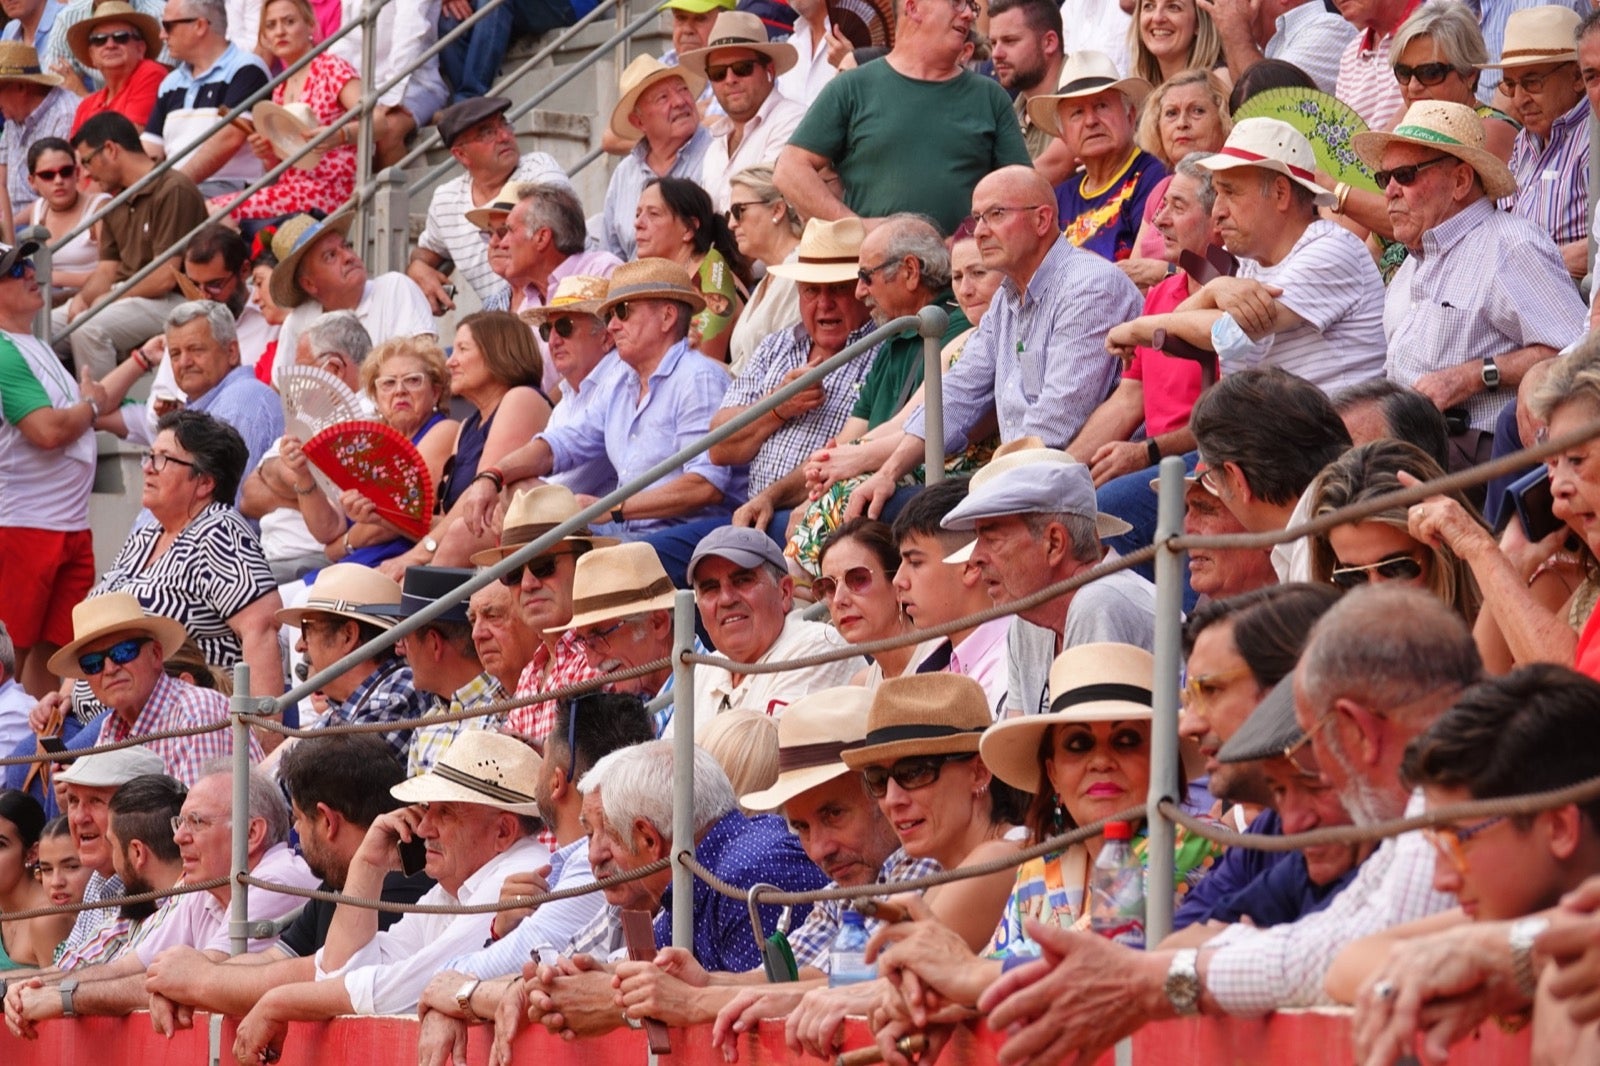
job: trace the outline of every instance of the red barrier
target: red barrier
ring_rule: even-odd
[[[1193,1066],[1294,1063],[1298,1066],[1352,1066],[1348,1018],[1343,1012],[1282,1013],[1260,1021],[1200,1019],[1147,1026],[1134,1037],[1134,1066]],[[153,1032],[144,1013],[124,1019],[88,1018],[41,1023],[37,1041],[22,1041],[0,1028],[0,1065],[16,1066],[207,1066],[209,1045],[206,1015],[197,1015],[195,1028],[166,1039]],[[279,1066],[407,1066],[416,1061],[417,1023],[408,1017],[341,1018],[322,1024],[292,1024]],[[512,1066],[629,1066],[646,1062],[644,1034],[621,1028],[605,1036],[566,1044],[539,1029],[524,1033],[516,1043]],[[1451,1058],[1452,1066],[1519,1066],[1529,1061],[1528,1032],[1509,1036],[1488,1025],[1475,1037],[1459,1044]],[[784,1066],[818,1060],[791,1054],[784,1045],[782,1024],[772,1023],[745,1037],[739,1048],[739,1062],[745,1066]],[[672,1052],[667,1066],[726,1066],[723,1054],[710,1046],[710,1027],[672,1030]],[[1003,1038],[987,1031],[960,1034],[940,1060],[951,1066],[983,1066],[994,1063]],[[468,1066],[483,1066],[488,1056],[489,1031],[476,1026],[469,1041]],[[225,1019],[222,1029],[221,1062],[230,1064],[235,1022]],[[864,1024],[852,1023],[847,1046],[862,1046],[870,1041]],[[1096,1066],[1111,1066],[1109,1054]]]

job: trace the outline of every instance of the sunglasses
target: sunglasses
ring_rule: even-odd
[[[1505,820],[1505,816],[1495,816],[1465,827],[1425,827],[1422,831],[1425,838],[1430,841],[1440,854],[1450,862],[1459,875],[1466,876],[1469,871],[1468,860],[1463,845],[1476,836]]]
[[[626,322],[632,312],[632,304],[627,301],[622,301],[612,306],[607,313],[607,318],[615,318],[616,320]]]
[[[740,78],[749,77],[757,67],[759,61],[751,59],[746,59],[723,65],[707,65],[706,70],[707,76],[712,82],[719,83],[724,80],[730,72]]]
[[[119,666],[124,666],[134,661],[138,656],[143,646],[152,640],[148,637],[135,637],[117,643],[102,651],[85,654],[78,658],[78,664],[83,673],[88,676],[97,676],[102,673],[107,659]]]
[[[231,275],[209,280],[201,280],[188,275],[185,270],[184,275],[187,280],[208,297],[219,298],[224,294],[235,278]]]
[[[901,265],[901,260],[893,259],[872,267],[862,267],[857,270],[857,277],[861,284],[871,286],[874,277],[879,273],[891,271]]]
[[[1375,171],[1374,178],[1380,190],[1386,188],[1391,179],[1403,187],[1408,187],[1415,183],[1421,170],[1445,161],[1458,162],[1457,157],[1450,155],[1442,155],[1421,163],[1397,167],[1392,169]]]
[[[20,259],[7,270],[6,277],[14,280],[21,279],[36,270],[35,265],[31,259]]]
[[[731,202],[726,214],[730,222],[734,224],[739,224],[745,211],[751,208],[766,206],[764,201]]]
[[[179,19],[165,20],[161,20],[161,24],[165,32],[169,35],[173,32],[176,27],[201,21],[201,17],[188,17]]]
[[[59,178],[69,180],[76,177],[78,170],[77,164],[68,164],[53,170],[36,170],[33,176],[41,181],[48,182],[54,181]]]
[[[1369,564],[1354,566],[1340,566],[1330,573],[1330,582],[1342,590],[1347,591],[1369,582],[1374,574],[1385,581],[1414,581],[1422,575],[1423,569],[1422,563],[1411,555],[1400,554],[1384,558]]]
[[[125,45],[141,36],[133,31],[112,31],[114,32],[96,34],[92,33],[88,36],[87,41],[90,46],[103,46],[109,43]]]
[[[1414,79],[1426,88],[1440,85],[1456,68],[1447,63],[1432,62],[1412,67],[1396,63],[1393,70],[1397,82],[1403,85]]]
[[[524,571],[529,573],[540,582],[546,582],[555,574],[560,556],[571,554],[570,552],[555,552],[540,557],[525,565],[514,569],[501,576],[500,580],[503,585],[514,588],[520,585]]]
[[[844,585],[853,594],[862,595],[871,589],[875,579],[874,571],[865,566],[857,566],[847,569],[842,579]],[[840,579],[825,577],[817,577],[812,583],[812,590],[817,602],[831,602],[837,591]]]
[[[862,769],[862,775],[865,786],[871,796],[880,799],[887,795],[888,782],[892,779],[903,791],[914,791],[933,785],[939,778],[945,763],[970,761],[978,756],[976,752],[937,755],[908,757],[897,761],[891,767],[871,766]]]
[[[563,339],[570,339],[576,331],[577,322],[573,317],[560,317],[541,323],[538,328],[540,338],[548,343],[553,333]]]

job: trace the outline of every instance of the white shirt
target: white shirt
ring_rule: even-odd
[[[378,99],[378,103],[388,107],[401,106],[415,83],[417,97],[441,102],[448,98],[449,91],[440,73],[438,53],[426,60],[421,60],[422,53],[438,40],[439,0],[408,0],[381,4],[375,27],[375,57],[378,69],[369,77],[363,75],[364,86],[381,86],[405,72],[410,71]],[[358,26],[330,47],[329,52],[344,59],[359,72],[363,70],[363,26]],[[341,26],[360,22],[365,5],[362,0],[343,0]],[[418,126],[431,124],[433,114],[412,115]]]
[[[39,449],[13,424],[27,414],[6,416],[6,395],[0,387],[0,526],[71,532],[89,529],[89,498],[96,466],[97,447],[95,434],[87,431],[59,449]],[[43,391],[51,409],[67,409],[82,402],[75,382],[49,347],[31,335],[6,331],[3,335],[17,350],[22,366],[8,358],[3,377],[15,373],[20,382],[32,377]]]
[[[805,106],[812,104],[824,86],[838,74],[838,70],[828,61],[826,44],[832,28],[831,20],[824,16],[822,34],[818,36],[814,35],[810,23],[803,17],[797,18],[788,43],[796,49],[798,56],[796,65],[776,79],[777,88],[784,96]]]
[[[1280,583],[1312,581],[1308,539],[1302,537],[1295,540],[1274,546],[1270,553],[1271,562]],[[1306,490],[1297,502],[1285,528],[1302,524],[1309,520],[1313,494]]]
[[[437,327],[430,307],[420,288],[404,273],[390,272],[368,280],[355,313],[370,335],[374,347],[392,338],[423,335],[437,336]],[[293,364],[298,335],[324,312],[319,302],[308,299],[291,311],[280,329],[278,349],[274,362],[274,379],[276,385],[279,368]]]
[[[734,127],[733,121],[724,115],[708,123],[713,139],[704,156],[701,185],[711,195],[717,212],[725,212],[731,203],[729,178],[743,169],[760,164],[773,164],[807,110],[804,105],[786,97],[775,87],[755,115],[745,125],[739,146],[730,154],[728,148]]]
[[[751,709],[777,718],[785,707],[807,693],[826,687],[847,685],[852,677],[866,665],[864,658],[853,656],[839,661],[797,670],[746,675],[737,683],[725,668],[701,665],[695,670],[694,699],[697,738],[702,736],[713,715],[729,709]],[[776,641],[755,661],[760,663],[789,660],[839,649],[847,644],[832,626],[805,620],[797,613],[790,613]],[[669,722],[663,736],[671,736],[673,723]]]
[[[1087,49],[1103,53],[1111,59],[1119,72],[1126,76],[1131,71],[1131,58],[1128,45],[1128,32],[1131,18],[1115,0],[1064,0],[1061,6],[1064,32],[1063,55],[1069,55]],[[1053,92],[1055,87],[1049,87],[1045,91]]]

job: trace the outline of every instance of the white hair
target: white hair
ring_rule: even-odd
[[[626,747],[604,755],[578,782],[579,793],[587,795],[598,789],[602,790],[601,804],[606,820],[620,836],[626,838],[635,822],[642,819],[650,823],[666,839],[672,839],[674,757],[672,740],[656,740]],[[694,824],[697,835],[736,807],[736,797],[726,773],[710,753],[697,746],[694,750]]]

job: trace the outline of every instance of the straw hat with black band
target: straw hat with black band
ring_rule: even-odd
[[[491,202],[483,207],[471,209],[465,212],[465,219],[479,230],[489,231],[498,223],[504,222],[519,201],[524,187],[532,183],[513,178],[505,183]]]
[[[790,704],[778,721],[779,751],[779,776],[771,787],[740,796],[740,804],[751,811],[775,811],[804,793],[852,772],[842,759],[843,753],[861,744],[866,738],[873,691],[861,686],[840,686],[814,691]]]
[[[396,607],[400,604],[403,594],[401,585],[376,570],[358,564],[341,563],[331,565],[320,570],[306,600],[302,605],[278,610],[274,616],[280,624],[302,626],[307,614],[328,615],[369,624],[385,630],[395,625],[395,619],[378,614],[368,608],[380,606]]]
[[[798,53],[794,46],[785,42],[771,43],[766,27],[758,16],[747,12],[735,10],[724,12],[718,15],[708,35],[708,47],[684,52],[679,58],[679,67],[704,76],[711,52],[726,49],[738,49],[756,52],[772,63],[775,75],[782,75],[794,67],[798,60]]]
[[[1507,69],[1544,64],[1577,61],[1575,33],[1582,17],[1572,8],[1565,6],[1541,5],[1511,12],[1504,22],[1503,45],[1497,61],[1478,65],[1478,69]]]
[[[1424,100],[1413,103],[1392,132],[1369,131],[1356,134],[1351,143],[1362,160],[1375,169],[1382,169],[1382,157],[1386,148],[1395,143],[1414,145],[1453,156],[1470,166],[1478,176],[1489,199],[1496,200],[1512,195],[1517,191],[1517,183],[1507,164],[1487,149],[1482,121],[1474,110],[1461,104],[1442,101]]]
[[[474,553],[469,560],[476,566],[491,566],[548,533],[583,510],[571,490],[562,485],[545,484],[516,493],[509,504],[503,524],[499,546]],[[563,545],[579,544],[586,549],[618,544],[616,538],[592,535],[586,527],[579,527],[578,531],[568,535],[546,553],[571,549]]]
[[[75,638],[51,656],[47,666],[54,675],[65,678],[81,678],[85,676],[77,661],[87,645],[114,635],[142,635],[155,640],[161,647],[164,660],[169,658],[182,647],[187,638],[185,627],[176,620],[147,613],[134,595],[124,592],[112,592],[84,599],[71,610]]]
[[[161,53],[162,45],[160,25],[157,19],[138,10],[123,0],[103,0],[93,5],[93,13],[66,29],[68,48],[84,67],[94,70],[88,38],[101,26],[107,23],[123,23],[135,29],[145,43],[147,59],[155,60]]]
[[[815,284],[855,283],[858,279],[860,248],[865,236],[865,226],[858,217],[851,216],[832,221],[814,217],[806,223],[794,261],[777,263],[768,268],[769,274],[799,282]]]
[[[658,82],[671,78],[679,78],[684,82],[691,96],[698,98],[707,84],[703,75],[679,66],[666,66],[651,55],[642,55],[635,58],[624,70],[619,80],[620,96],[609,118],[609,127],[614,134],[630,143],[637,142],[643,135],[643,131],[631,122],[630,117],[643,93]]]
[[[875,691],[867,720],[867,731],[861,746],[844,750],[840,757],[851,770],[860,770],[871,765],[890,765],[906,757],[978,752],[982,735],[994,718],[981,685],[964,675],[947,673],[927,673],[885,680]]]
[[[0,41],[0,83],[23,83],[35,85],[48,89],[62,85],[63,78],[44,72],[37,53],[33,46],[17,41]]]
[[[676,590],[653,547],[642,541],[601,548],[587,553],[577,560],[573,582],[572,619],[565,625],[548,629],[546,633],[560,633],[631,615],[673,608]]]
[[[706,308],[705,300],[686,269],[681,265],[665,258],[646,257],[618,266],[610,278],[606,300],[601,303],[597,312],[603,318],[620,303],[651,299],[676,301],[688,304],[694,314]]]
[[[1108,90],[1120,91],[1133,107],[1140,105],[1152,89],[1150,83],[1139,77],[1122,77],[1113,60],[1105,54],[1090,50],[1080,50],[1069,56],[1062,69],[1056,94],[1032,96],[1027,103],[1028,114],[1035,125],[1057,137],[1062,136],[1058,105],[1063,102],[1093,96]]]
[[[331,221],[319,221],[306,214],[295,215],[280,226],[272,238],[272,252],[278,263],[271,276],[270,293],[274,302],[280,306],[294,308],[310,298],[300,287],[296,276],[302,259],[318,239],[329,233],[347,234],[354,221],[354,213],[348,212]]]
[[[390,791],[394,797],[408,804],[444,802],[478,804],[526,816],[539,816],[540,810],[533,793],[541,771],[542,760],[528,745],[517,739],[492,730],[472,729],[458,735],[430,770],[393,786]]]

